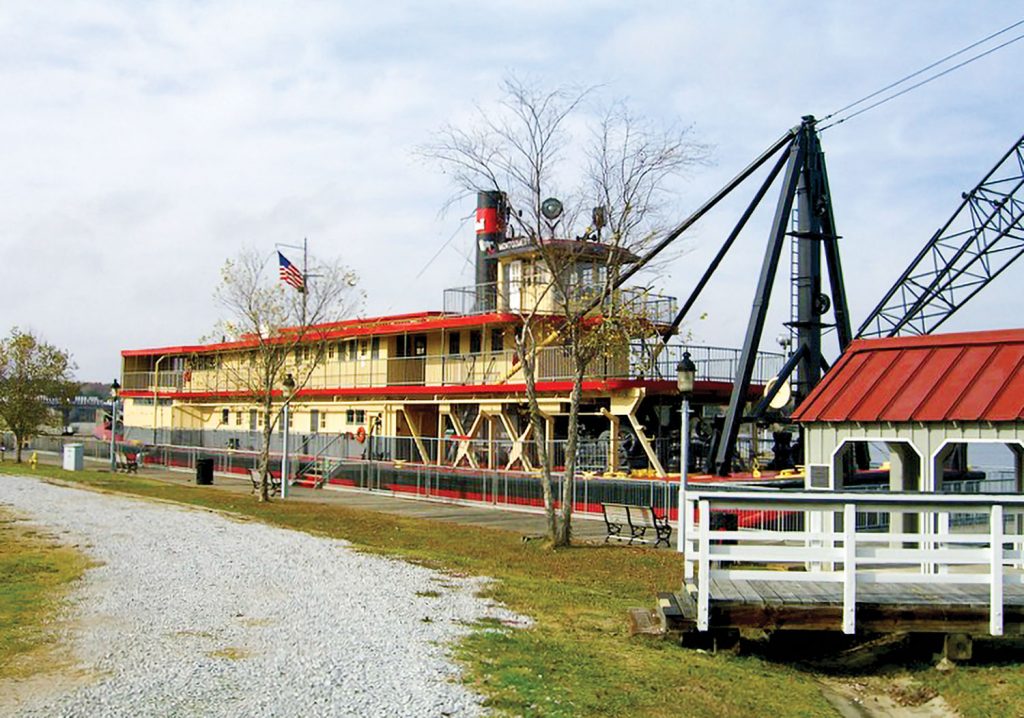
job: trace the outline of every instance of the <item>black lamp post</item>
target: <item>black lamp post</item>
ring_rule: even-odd
[[[677,366],[677,388],[682,398],[681,411],[680,466],[680,479],[678,501],[677,549],[680,553],[684,552],[685,546],[686,510],[686,491],[689,457],[689,400],[693,393],[696,373],[696,366],[692,360],[689,352],[684,352],[681,360]]]
[[[121,386],[116,377],[111,384],[110,392],[112,411],[111,409],[110,462],[110,469],[113,474],[116,470],[116,452],[115,441],[117,418],[117,403]]]
[[[291,373],[287,373],[282,383],[284,391],[283,392],[284,404],[282,417],[283,425],[283,446],[281,468],[281,499],[287,498],[288,476],[289,427],[290,419],[290,402],[296,385],[293,377]]]

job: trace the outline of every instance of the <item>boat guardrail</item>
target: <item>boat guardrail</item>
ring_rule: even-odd
[[[491,385],[505,383],[520,384],[523,380],[519,368],[520,358],[514,349],[500,351],[408,357],[389,357],[352,361],[325,360],[314,369],[307,388],[358,388],[371,387]],[[592,361],[585,375],[585,379],[647,379],[675,381],[676,365],[687,350],[697,367],[697,381],[732,382],[740,357],[740,350],[702,345],[668,345],[652,363],[649,358],[650,348],[636,342],[620,355],[604,355]],[[124,391],[197,393],[243,391],[251,385],[248,364],[238,368],[222,363],[212,368],[172,371],[125,371],[120,379]],[[572,358],[564,346],[541,347],[537,357],[537,381],[569,381],[574,375]],[[784,361],[783,355],[763,352],[758,354],[752,379],[754,383],[764,383],[776,374]]]

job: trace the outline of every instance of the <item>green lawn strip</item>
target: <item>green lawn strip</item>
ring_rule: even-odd
[[[515,715],[560,716],[601,716],[612,714],[655,716],[835,716],[820,692],[814,675],[759,659],[709,655],[677,648],[672,643],[627,636],[625,609],[631,606],[652,607],[655,593],[679,584],[680,560],[674,552],[593,545],[552,552],[535,542],[524,543],[513,533],[462,525],[455,532],[449,524],[327,504],[291,500],[260,505],[251,497],[217,490],[92,471],[72,473],[41,465],[35,473],[96,488],[222,510],[281,526],[348,540],[362,549],[452,571],[495,577],[486,594],[536,621],[529,630],[512,630],[499,626],[481,626],[459,645],[455,651],[467,669],[467,678],[498,710]]]
[[[54,635],[52,631],[56,615],[71,583],[82,575],[89,563],[81,553],[36,532],[10,512],[0,507],[0,679],[24,677],[45,668],[47,649],[52,646]]]
[[[953,671],[938,673],[930,666],[920,668],[915,675],[916,679],[939,693],[965,718],[988,718],[992,716],[1024,716],[1024,670],[1021,665],[1021,658],[1024,654],[1024,637],[1011,640],[979,639],[975,641],[973,662],[959,665]]]

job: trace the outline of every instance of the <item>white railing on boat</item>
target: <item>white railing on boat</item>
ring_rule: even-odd
[[[825,493],[770,490],[704,490],[697,488],[686,491],[686,523],[680,545],[684,551],[684,581],[697,589],[697,630],[708,631],[713,582],[717,580],[742,581],[833,582],[841,585],[843,632],[855,633],[858,587],[874,583],[926,586],[981,584],[988,586],[989,630],[992,635],[1003,634],[1004,586],[1024,584],[1024,494]],[[788,530],[744,529],[712,530],[712,514],[735,513],[737,509],[802,515],[803,521],[787,522]],[[860,512],[888,513],[889,531],[858,530],[856,516]],[[986,520],[969,525],[953,526],[952,515],[981,514]],[[899,517],[910,517],[910,530]]]

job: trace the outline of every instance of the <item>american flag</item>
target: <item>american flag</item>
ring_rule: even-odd
[[[304,279],[300,271],[280,252],[278,252],[279,258],[279,274],[281,280],[300,291],[304,291]]]

